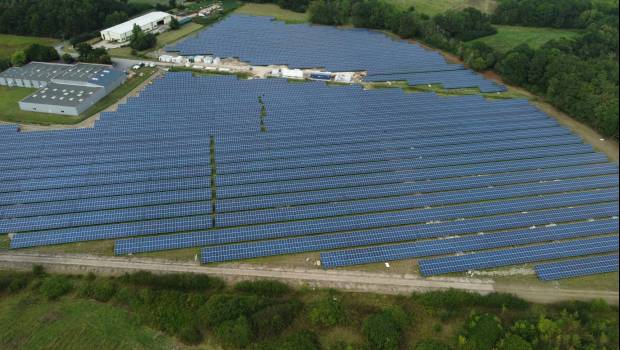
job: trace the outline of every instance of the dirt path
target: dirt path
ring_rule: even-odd
[[[234,267],[216,267],[204,266],[194,263],[128,257],[103,257],[87,255],[57,255],[1,251],[0,256],[0,268],[15,269],[29,269],[36,264],[45,266],[48,271],[63,273],[82,274],[90,272],[108,275],[114,275],[141,270],[162,273],[201,273],[220,277],[230,282],[255,279],[276,279],[297,286],[302,285],[325,288],[334,288],[351,291],[390,294],[406,294],[416,291],[426,291],[453,288],[485,294],[495,291],[501,291],[514,293],[528,300],[544,303],[575,299],[586,300],[601,298],[613,304],[618,305],[618,292],[561,289],[555,288],[533,288],[514,286],[497,288],[492,280],[475,278],[422,278],[415,275],[334,270],[330,271],[241,265]]]

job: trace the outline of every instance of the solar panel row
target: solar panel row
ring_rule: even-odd
[[[497,267],[509,265],[514,265],[547,260],[558,259],[593,254],[613,252],[618,250],[619,246],[618,235],[609,237],[601,237],[540,245],[499,250],[495,251],[473,253],[457,256],[453,256],[423,260],[419,261],[420,272],[425,276],[428,276],[456,272]]]
[[[570,260],[536,265],[535,268],[537,274],[540,279],[547,281],[589,275],[612,272],[617,272],[619,268],[619,257],[616,253],[615,255],[608,255],[596,256]]]

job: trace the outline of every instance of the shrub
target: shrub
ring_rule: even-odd
[[[465,325],[464,330],[460,337],[460,342],[463,349],[482,350],[492,350],[503,334],[503,330],[501,324],[496,316],[489,314],[485,314],[481,315],[473,314],[469,319]]]
[[[177,334],[181,341],[187,344],[197,344],[201,342],[203,338],[203,336],[199,328],[196,324],[192,323],[193,324],[188,324],[181,327],[181,328]]]
[[[287,328],[294,320],[301,310],[302,304],[298,301],[292,301],[285,303],[279,303],[265,307],[252,315],[252,322],[258,336],[261,337],[266,337],[278,335]]]
[[[0,274],[0,292],[6,291],[10,293],[14,293],[19,291],[27,287],[30,282],[30,278],[29,274],[15,272],[17,273],[4,273]]]
[[[430,340],[423,340],[418,342],[415,347],[414,350],[451,350],[450,346],[438,341],[428,339]]]
[[[84,284],[80,288],[78,293],[81,297],[94,299],[98,301],[105,302],[109,301],[116,294],[117,288],[116,284],[112,281],[108,279],[101,279],[95,280],[88,281]]]
[[[372,315],[367,318],[363,321],[362,330],[367,342],[367,344],[370,349],[383,350],[395,350],[399,348],[403,328],[402,311],[387,310],[380,313]]]
[[[49,300],[54,300],[68,293],[72,289],[72,285],[68,278],[64,276],[54,275],[55,276],[46,277],[40,286],[40,292]]]
[[[213,327],[223,322],[236,319],[241,316],[247,316],[254,312],[259,306],[259,299],[254,296],[244,296],[221,294],[216,294],[209,298],[209,299],[200,309],[199,314],[203,317],[206,324]]]
[[[531,344],[527,341],[517,335],[510,335],[503,339],[499,344],[497,348],[499,350],[532,350],[533,348]]]
[[[318,350],[321,348],[317,336],[314,332],[306,330],[302,330],[294,333],[286,337],[281,340],[276,348],[279,350]]]
[[[27,63],[27,58],[24,52],[22,51],[16,51],[12,54],[11,59],[11,64],[14,66],[21,66]]]
[[[120,278],[120,281],[142,287],[147,287],[157,289],[164,289],[182,291],[198,291],[219,290],[224,287],[224,282],[220,279],[210,277],[206,275],[196,274],[168,274],[156,275],[149,272],[142,271],[132,274],[126,274]]]
[[[43,266],[41,265],[33,265],[32,270],[32,274],[36,277],[41,277],[45,275],[45,271]]]
[[[338,324],[342,324],[345,322],[346,318],[345,308],[343,306],[339,297],[336,293],[330,293],[322,298],[312,306],[309,313],[309,317],[312,323],[322,326],[333,326]]]
[[[70,64],[74,62],[76,60],[70,54],[66,53],[64,53],[61,57],[62,61],[67,64]]]
[[[251,342],[253,334],[250,323],[245,316],[240,316],[236,319],[226,321],[216,327],[215,332],[216,337],[225,345],[237,348],[242,348],[246,346]]]
[[[270,297],[279,297],[287,294],[291,291],[289,286],[281,282],[270,280],[259,280],[257,281],[244,281],[240,282],[235,285],[234,289],[241,292],[253,294],[261,296]]]

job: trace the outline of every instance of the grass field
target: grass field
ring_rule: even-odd
[[[40,37],[18,36],[14,35],[0,34],[0,58],[7,58],[11,56],[13,52],[25,49],[32,44],[39,44],[53,46],[59,42],[57,39]]]
[[[526,42],[531,47],[535,48],[539,47],[550,40],[564,37],[569,38],[578,36],[580,32],[573,30],[531,27],[509,26],[497,26],[498,34],[477,39],[471,42],[479,41],[487,44],[501,52],[506,52],[515,47]]]
[[[0,121],[20,123],[44,125],[61,124],[75,124],[97,113],[118,101],[150,77],[155,71],[155,69],[149,68],[142,68],[139,72],[143,74],[127,80],[124,84],[99,101],[80,116],[69,116],[31,112],[23,111],[19,109],[18,102],[35,91],[37,89],[10,87],[0,86]]]
[[[416,11],[432,16],[446,11],[452,9],[463,9],[469,7],[473,7],[487,13],[492,12],[495,8],[496,4],[496,0],[440,0],[442,1],[434,0],[386,0],[389,2],[396,4],[403,8],[409,8],[410,6],[414,7]]]
[[[302,23],[308,21],[308,13],[299,13],[283,9],[281,9],[278,5],[270,4],[247,3],[235,11],[235,13],[242,14],[258,16],[272,16],[279,20],[281,20],[290,23]]]
[[[14,296],[0,297],[0,333],[0,348],[5,349],[159,349],[185,348],[173,339],[142,325],[122,309],[111,305],[88,300],[65,298],[55,302],[49,302],[24,294]]]

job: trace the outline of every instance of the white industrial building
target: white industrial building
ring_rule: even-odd
[[[137,25],[145,32],[157,32],[161,30],[162,26],[169,24],[172,19],[172,15],[168,13],[160,11],[154,11],[127,21],[109,28],[103,30],[100,32],[102,40],[117,42],[125,42],[130,40],[134,26]]]

